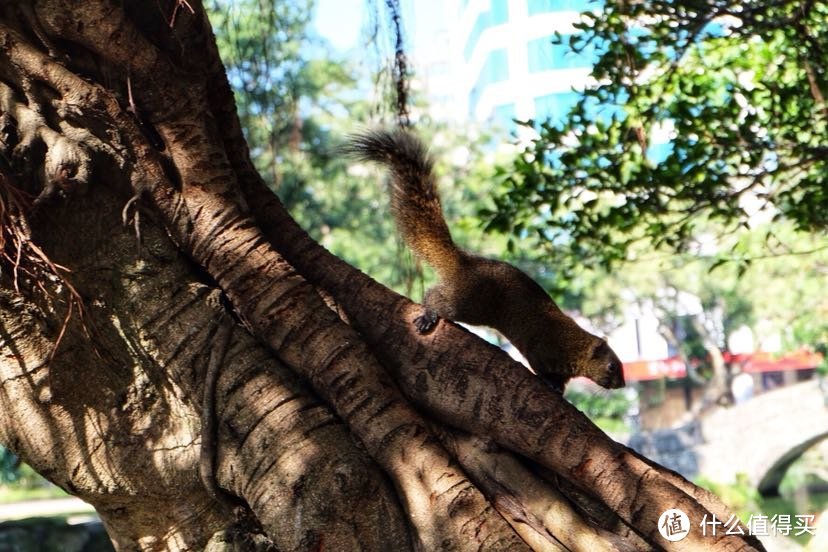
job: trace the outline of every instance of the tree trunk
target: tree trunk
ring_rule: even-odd
[[[703,396],[702,403],[707,406],[717,405],[732,405],[734,401],[730,387],[727,369],[722,350],[716,342],[715,337],[707,327],[702,314],[692,318],[693,327],[699,335],[711,363],[712,376]]]
[[[610,440],[578,411],[502,352],[447,321],[426,337],[411,329],[419,308],[329,254],[299,229],[252,167],[210,27],[199,3],[176,0],[145,2],[34,0],[0,5],[0,157],[3,253],[0,328],[4,353],[0,362],[0,441],[49,479],[95,506],[118,550],[702,550],[761,550],[755,538],[733,535],[703,536],[699,524],[704,516],[730,517],[720,500]],[[658,534],[658,516],[669,508],[681,508],[694,522],[686,539],[671,543]]]

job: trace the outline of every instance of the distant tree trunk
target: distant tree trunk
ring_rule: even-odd
[[[668,301],[657,309],[659,323],[658,332],[677,353],[686,366],[687,372],[691,380],[697,383],[705,383],[703,396],[690,408],[694,416],[714,405],[725,405],[732,404],[733,400],[726,365],[722,351],[715,337],[705,322],[709,320],[705,311],[690,316],[690,323],[694,331],[698,336],[708,356],[712,373],[711,378],[705,382],[696,372],[691,360],[683,350],[681,341],[674,325],[675,321],[672,314],[679,311],[679,304],[674,296]],[[676,289],[664,280],[663,285],[665,289]]]
[[[704,319],[700,316],[693,317],[692,322],[694,328],[699,335],[702,343],[708,355],[708,359],[711,365],[712,375],[705,392],[702,402],[706,405],[733,405],[733,398],[729,382],[726,365],[722,351],[716,340],[704,323]]]
[[[730,517],[719,499],[610,440],[579,412],[501,351],[448,322],[426,337],[411,330],[419,308],[328,253],[299,229],[253,169],[208,21],[198,1],[34,0],[0,4],[0,183],[3,260],[0,278],[0,441],[52,481],[95,506],[118,550],[648,550],[762,550],[755,538],[729,535],[701,536],[702,516]],[[667,508],[681,508],[694,522],[687,539],[670,543],[659,535],[658,518]]]

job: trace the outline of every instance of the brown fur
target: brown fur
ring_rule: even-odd
[[[472,255],[456,247],[444,219],[433,171],[433,163],[420,139],[403,130],[378,130],[352,137],[344,151],[361,159],[379,162],[390,169],[392,180],[392,210],[400,233],[413,252],[434,268],[440,279],[439,283],[427,291],[423,302],[426,312],[416,320],[417,329],[425,333],[435,325],[438,317],[497,329],[524,355],[535,372],[552,386],[560,390],[573,376],[586,376],[607,389],[624,386],[622,366],[616,355],[604,340],[587,332],[560,310],[544,290],[526,274],[508,263]]]

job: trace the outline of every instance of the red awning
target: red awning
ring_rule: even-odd
[[[686,367],[683,361],[677,356],[664,359],[656,360],[642,360],[627,362],[624,363],[624,376],[626,381],[639,381],[659,379],[664,377],[673,378],[680,378],[686,376]]]
[[[802,350],[781,355],[763,352],[743,354],[733,354],[724,352],[725,362],[741,364],[745,372],[753,373],[810,369],[818,366],[824,361],[821,354],[805,350]],[[624,376],[627,381],[644,381],[665,378],[680,378],[686,376],[686,367],[684,362],[677,356],[656,360],[639,360],[624,363]]]
[[[743,365],[743,370],[751,373],[777,371],[784,371],[810,369],[817,367],[823,362],[823,358],[821,354],[804,350],[788,353],[779,356],[768,353],[758,352],[750,355]]]

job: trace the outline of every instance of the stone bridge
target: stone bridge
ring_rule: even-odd
[[[776,495],[781,480],[790,464],[806,450],[828,436],[828,407],[825,394],[816,379],[764,393],[736,406],[712,410],[698,421],[670,430],[661,430],[634,435],[628,444],[641,453],[689,478],[702,475],[716,482],[727,483],[735,482],[738,474],[743,474],[751,485],[764,495]]]

